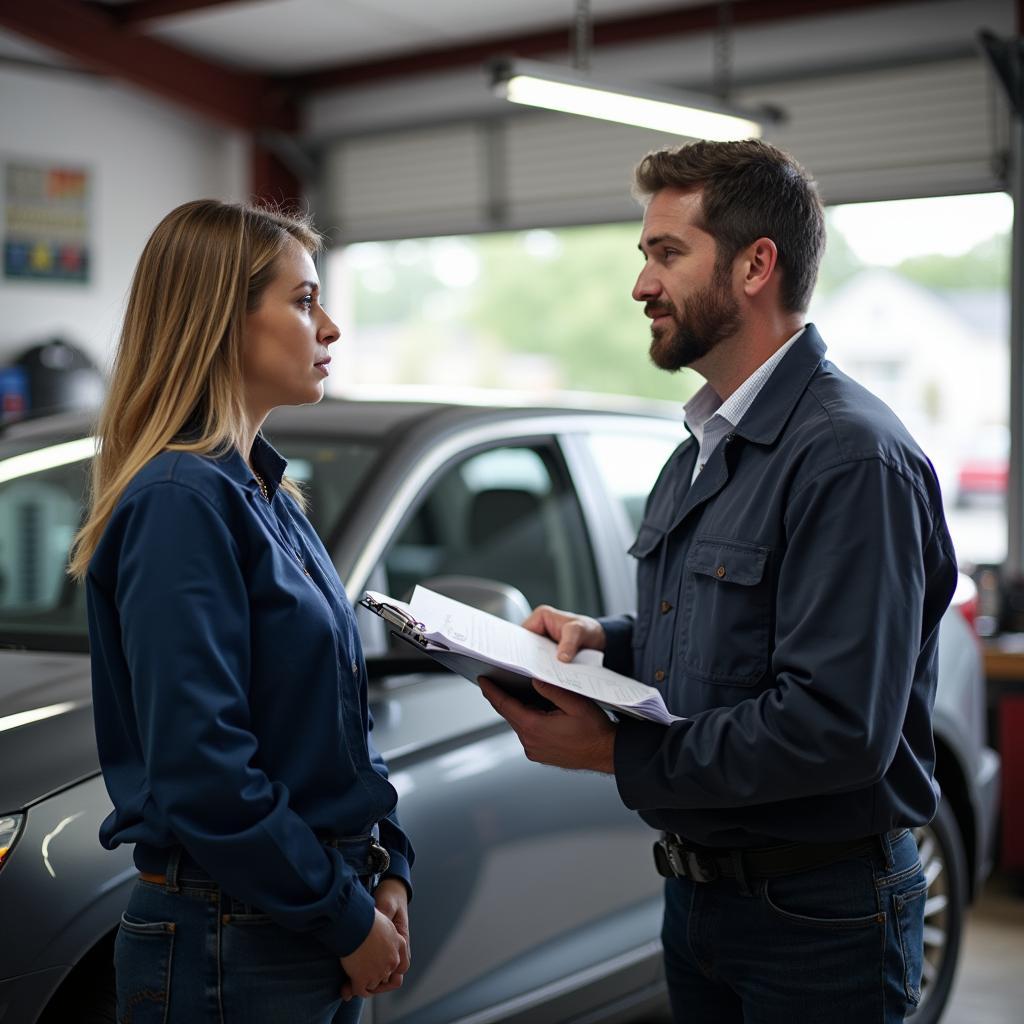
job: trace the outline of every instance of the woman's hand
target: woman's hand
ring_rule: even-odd
[[[409,965],[408,942],[386,915],[377,908],[371,931],[361,945],[352,953],[340,959],[341,965],[347,976],[347,980],[342,987],[342,997],[346,1002],[355,997],[366,998],[385,990],[393,975],[403,976]]]
[[[384,878],[373,892],[377,910],[389,918],[400,935],[404,938],[406,946],[406,959],[403,966],[396,970],[387,981],[373,990],[373,995],[396,989],[402,985],[411,960],[411,945],[408,915],[408,891],[404,883],[396,878]]]

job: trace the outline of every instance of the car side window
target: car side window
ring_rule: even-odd
[[[17,634],[84,635],[86,627],[84,592],[65,575],[69,549],[79,525],[88,466],[84,460],[70,464],[18,474],[0,484],[0,631]]]
[[[505,446],[476,453],[450,466],[433,482],[393,542],[382,563],[383,573],[376,576],[394,597],[407,598],[416,584],[434,577],[453,575],[480,577],[507,583],[521,591],[532,608],[542,602],[595,615],[600,612],[597,580],[582,515],[567,474],[553,450],[527,446]]]
[[[586,439],[605,485],[606,493],[619,504],[633,533],[637,532],[643,518],[647,498],[661,470],[674,450],[685,436],[680,426],[678,434],[617,433],[609,432],[588,434]]]

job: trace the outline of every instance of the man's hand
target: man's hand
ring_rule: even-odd
[[[394,877],[382,880],[374,892],[374,898],[377,910],[388,918],[405,941],[406,945],[406,959],[405,966],[393,972],[389,980],[373,989],[373,995],[401,987],[411,959],[411,946],[408,913],[408,890],[402,881]]]
[[[352,953],[339,959],[348,980],[342,985],[342,997],[346,1002],[355,997],[365,998],[384,990],[395,973],[404,976],[409,966],[408,943],[389,918],[377,908],[371,931],[361,945]]]
[[[568,769],[584,769],[608,773],[614,773],[614,751],[615,727],[602,710],[589,699],[534,679],[534,689],[557,707],[550,711],[538,711],[528,707],[507,694],[483,676],[479,681],[481,689],[494,708],[511,726],[519,738],[529,760]],[[534,617],[545,609],[539,608]]]
[[[539,605],[522,624],[523,628],[548,637],[558,643],[557,654],[560,661],[571,662],[580,648],[605,650],[606,637],[602,626],[594,618],[561,611],[546,605]]]

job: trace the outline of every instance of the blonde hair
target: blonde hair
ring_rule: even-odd
[[[179,206],[163,219],[148,240],[135,271],[107,394],[98,422],[99,447],[93,462],[88,516],[75,538],[68,573],[81,580],[116,505],[130,481],[148,461],[165,449],[217,455],[242,446],[245,429],[242,395],[242,347],[246,314],[255,310],[275,273],[277,257],[292,238],[312,254],[321,249],[322,239],[306,219],[267,208],[199,199]],[[286,480],[282,485],[301,503],[303,497],[294,483]]]

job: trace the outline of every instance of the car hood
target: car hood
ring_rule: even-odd
[[[4,651],[0,656],[0,813],[19,810],[45,795],[99,770],[92,717],[89,661],[85,656],[39,653],[21,653]]]

